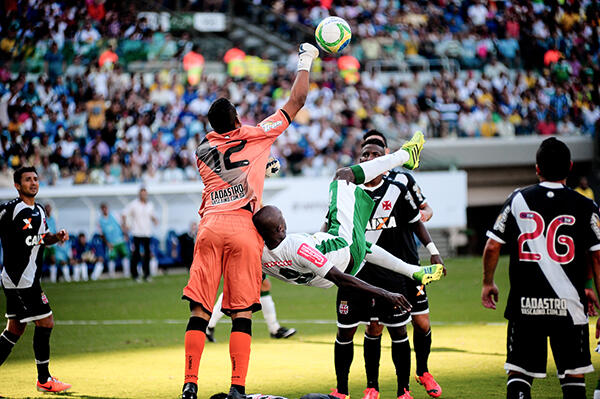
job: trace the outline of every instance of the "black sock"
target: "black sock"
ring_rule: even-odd
[[[597,382],[596,388],[594,389],[599,390],[600,390],[600,377]]]
[[[38,381],[41,383],[46,383],[50,375],[48,367],[49,367],[50,348],[50,336],[53,328],[49,328],[36,326],[35,328],[33,342],[34,353],[38,372]]]
[[[11,353],[12,349],[20,337],[12,333],[5,329],[0,336],[0,365],[2,365],[9,355]]]
[[[364,354],[365,366],[367,381],[367,388],[373,388],[379,391],[379,387],[378,383],[381,349],[381,336],[373,336],[365,333],[364,338]]]
[[[348,396],[349,392],[348,387],[348,380],[350,367],[353,359],[353,341],[344,342],[340,342],[338,338],[336,338],[334,352],[334,359],[337,381],[337,391]]]
[[[232,383],[231,388],[235,388],[240,394],[245,395],[245,386],[237,385]]]
[[[533,378],[525,375],[519,374],[513,374],[508,377],[507,384],[507,399],[531,399],[531,385],[533,381]]]
[[[409,384],[411,361],[411,349],[408,337],[396,341],[392,340],[392,358],[396,371],[398,388],[397,392],[397,396],[400,396],[404,394],[404,389],[409,390]]]
[[[585,379],[582,377],[573,377],[568,375],[560,380],[561,386],[563,393],[563,399],[585,399],[586,397]]]
[[[428,359],[430,352],[432,340],[431,337],[431,329],[425,334],[420,333],[416,327],[413,333],[413,341],[415,353],[416,361],[416,372],[418,376],[422,376],[426,372],[428,372]]]

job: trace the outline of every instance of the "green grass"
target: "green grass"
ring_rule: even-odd
[[[188,314],[187,303],[180,300],[181,290],[187,280],[187,275],[170,275],[155,279],[151,284],[136,284],[128,280],[120,280],[64,284],[45,284],[45,290],[51,302],[57,322],[52,338],[51,372],[74,385],[70,396],[80,398],[176,398],[180,392],[183,370],[183,335]],[[448,277],[428,287],[434,338],[429,368],[444,389],[443,398],[505,398],[505,322],[501,314],[508,291],[506,258],[502,259],[497,278],[500,294],[499,311],[486,310],[480,305],[481,269],[479,257],[448,260]],[[313,324],[309,320],[335,320],[335,291],[293,286],[273,281],[273,292],[280,322],[298,329],[298,334],[291,339],[280,341],[271,340],[259,314],[254,325],[251,361],[247,384],[250,391],[277,394],[295,398],[309,392],[327,392],[336,385],[333,361],[333,342],[336,329],[335,324]],[[31,325],[0,370],[0,396],[13,398],[40,397],[34,389],[35,368],[31,343],[33,329]],[[230,371],[227,340],[229,325],[223,324],[217,327],[217,344],[207,344],[200,368],[200,398],[207,398],[213,393],[227,390]],[[380,379],[382,398],[394,398],[396,387],[394,369],[391,361],[389,336],[384,334]],[[365,381],[362,354],[362,329],[355,336],[355,357],[350,376],[351,396],[361,398]],[[552,399],[562,397],[553,362],[549,359],[548,378],[534,383],[534,397]],[[412,382],[413,397],[420,399],[428,397],[420,386]],[[595,385],[595,375],[588,375],[588,393]],[[5,306],[4,296],[0,295],[0,310]],[[593,354],[595,367],[600,366],[600,360]]]

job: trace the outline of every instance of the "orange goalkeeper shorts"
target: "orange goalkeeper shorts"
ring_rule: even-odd
[[[258,233],[252,221],[252,215],[249,211],[240,209],[223,213],[214,213],[205,215],[200,222],[194,249],[194,255],[188,283],[183,292],[183,298],[201,305],[205,310],[211,314],[222,275],[224,281],[222,311],[226,314],[243,311],[257,311],[261,309],[260,302],[260,290],[262,279],[261,257],[264,243],[262,238]]]

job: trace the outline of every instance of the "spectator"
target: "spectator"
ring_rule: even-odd
[[[123,214],[123,222],[129,229],[133,238],[134,251],[131,260],[131,277],[138,282],[142,281],[137,269],[138,264],[140,260],[140,252],[142,246],[143,248],[143,255],[142,262],[143,278],[148,282],[152,281],[149,267],[151,255],[150,248],[150,240],[152,233],[152,224],[156,225],[158,221],[155,215],[154,205],[148,201],[148,194],[146,188],[140,188],[138,198],[129,203],[126,207]]]
[[[124,277],[129,278],[130,276],[130,269],[129,250],[126,238],[124,234],[121,226],[117,220],[109,211],[108,206],[105,202],[100,205],[101,214],[99,220],[99,228],[109,252],[108,271],[109,278],[116,278],[116,259],[121,261]]]
[[[595,199],[594,193],[593,191],[589,185],[586,177],[582,176],[579,180],[579,183],[575,190],[576,191],[587,198],[591,199],[593,202]]]

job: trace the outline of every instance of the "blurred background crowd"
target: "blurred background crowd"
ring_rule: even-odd
[[[599,13],[597,1],[388,1],[204,1],[166,0],[153,6],[186,10],[244,13],[248,19],[295,43],[328,15],[342,16],[352,25],[353,39],[350,51],[342,58],[323,57],[316,65],[306,106],[272,150],[281,161],[283,175],[330,176],[337,166],[353,162],[364,129],[379,128],[396,146],[418,128],[429,137],[453,138],[540,135],[595,135],[600,125]],[[247,48],[237,42],[212,54],[206,51],[208,40],[191,36],[187,31],[165,32],[149,17],[144,16],[136,2],[55,0],[3,1],[0,5],[0,186],[12,186],[12,169],[27,163],[37,167],[43,184],[50,185],[176,182],[198,179],[194,151],[210,128],[205,116],[212,101],[224,95],[235,103],[243,123],[255,124],[277,110],[287,98],[295,75],[296,50],[287,52]],[[169,62],[175,60],[177,69],[136,70],[136,63]],[[210,63],[223,65],[223,73],[208,73]],[[385,73],[389,65],[402,65],[406,68]]]

